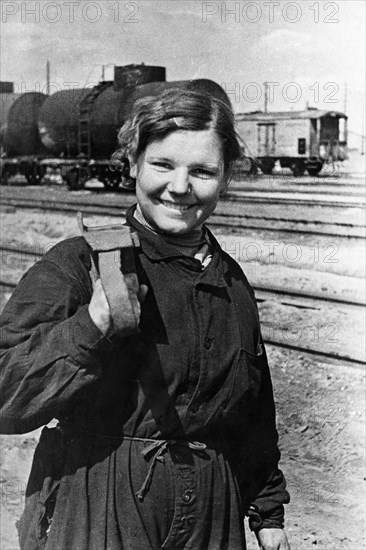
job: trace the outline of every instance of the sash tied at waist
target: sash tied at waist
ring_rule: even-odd
[[[194,452],[201,452],[207,449],[207,445],[201,442],[193,441],[186,439],[171,439],[173,440],[145,438],[124,435],[118,436],[105,435],[81,429],[75,426],[72,427],[66,423],[60,423],[57,427],[65,434],[72,435],[76,433],[81,434],[87,437],[103,441],[121,441],[126,440],[134,442],[143,442],[145,445],[141,453],[145,460],[151,460],[147,475],[139,491],[135,492],[137,497],[142,502],[150,487],[154,471],[157,461],[164,462],[163,456],[170,446],[180,446],[187,447]]]
[[[149,459],[149,454],[152,458],[147,475],[139,491],[135,492],[137,497],[142,502],[150,487],[154,471],[157,461],[161,462],[164,460],[163,455],[171,446],[183,446],[188,447],[192,450],[197,452],[205,450],[207,448],[206,444],[199,442],[187,440],[157,440],[145,438],[132,437],[124,436],[124,439],[135,441],[150,442],[141,452],[142,456],[146,459]]]

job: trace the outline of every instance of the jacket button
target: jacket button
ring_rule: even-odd
[[[193,497],[192,490],[185,490],[182,495],[182,499],[185,503],[189,503],[191,501]]]
[[[199,406],[201,406],[197,403],[195,403],[191,406],[191,410],[194,414],[195,413],[199,410]]]
[[[206,338],[204,341],[204,347],[207,351],[208,350],[211,348],[212,343],[210,339]]]

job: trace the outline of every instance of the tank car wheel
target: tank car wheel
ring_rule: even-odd
[[[10,175],[11,175],[9,171],[1,167],[0,176],[0,181],[1,185],[8,185],[9,183]]]
[[[258,168],[259,168],[257,164],[254,160],[251,159],[252,161],[251,167],[248,175],[253,176],[259,175],[258,174]]]
[[[88,174],[86,170],[78,168],[71,168],[67,173],[65,177],[66,182],[68,190],[80,190],[84,188],[85,184],[88,179]]]
[[[1,175],[1,177],[0,181],[1,185],[8,185],[9,183],[9,175],[6,173],[5,173]]]
[[[304,166],[300,164],[293,164],[291,167],[292,172],[295,177],[303,176],[305,171],[305,166]]]
[[[40,185],[42,180],[43,175],[40,173],[36,173],[38,174],[28,174],[26,175],[27,183],[34,186],[36,185]]]
[[[26,176],[26,178],[28,185],[34,186],[39,184],[39,180],[34,176]]]
[[[263,174],[266,175],[271,175],[275,163],[270,160],[263,160],[263,161],[259,163],[259,167]]]
[[[260,166],[260,168],[263,174],[266,175],[271,175],[272,173],[273,167],[264,166]]]
[[[312,168],[308,167],[307,170],[308,174],[313,177],[318,175],[320,172],[322,168],[322,166],[320,167]]]
[[[106,190],[115,190],[119,187],[120,183],[120,177],[118,176],[117,176],[110,178],[111,177],[106,177],[102,179],[103,184]]]

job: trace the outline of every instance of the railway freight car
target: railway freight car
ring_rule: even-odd
[[[281,167],[290,168],[295,175],[303,175],[306,169],[312,177],[320,172],[325,162],[342,161],[347,157],[347,116],[341,112],[320,110],[313,108],[309,108],[305,111],[277,112],[268,113],[258,112],[236,115],[236,129],[245,144],[250,156],[256,160],[255,164],[261,169],[264,174],[271,174],[276,162],[280,162]]]
[[[28,163],[23,159],[19,162],[18,153],[6,148],[9,138],[9,131],[5,132],[5,156],[2,160],[4,183],[16,164],[21,174],[35,169],[39,180],[39,172],[44,174],[48,167],[57,168],[70,189],[81,189],[89,178],[97,178],[108,188],[115,188],[119,186],[121,179],[120,173],[110,171],[109,166],[110,157],[117,147],[117,134],[136,100],[151,95],[158,95],[168,88],[181,88],[206,91],[225,101],[229,102],[227,95],[221,87],[213,81],[205,79],[166,82],[166,71],[164,67],[142,65],[115,66],[114,81],[104,81],[93,87],[59,91],[45,98],[37,112],[38,131],[37,136],[42,152],[35,146],[33,158],[28,157]]]

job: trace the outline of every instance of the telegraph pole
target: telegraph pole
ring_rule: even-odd
[[[264,113],[267,113],[268,111],[268,82],[264,82]]]
[[[365,146],[364,148],[365,142],[365,103],[363,103],[362,123],[361,140],[361,155],[364,155],[365,153]]]
[[[47,95],[50,95],[50,64],[49,60],[47,60],[46,67],[46,81],[47,85],[46,89],[47,91]]]

